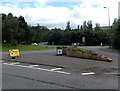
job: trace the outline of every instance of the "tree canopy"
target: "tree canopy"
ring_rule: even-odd
[[[22,44],[29,44],[33,43],[48,42],[49,44],[62,45],[71,45],[71,43],[73,43],[78,42],[82,44],[82,37],[85,37],[86,41],[85,45],[101,45],[99,44],[103,43],[103,45],[108,45],[110,44],[110,40],[112,39],[112,43],[113,47],[118,48],[119,48],[118,46],[120,42],[120,32],[119,34],[120,26],[120,19],[114,21],[113,25],[111,30],[114,32],[110,34],[108,38],[108,31],[104,31],[100,29],[100,24],[96,23],[96,26],[94,31],[92,21],[85,21],[84,20],[83,25],[80,25],[76,26],[76,29],[72,29],[69,20],[66,24],[66,30],[58,28],[49,29],[46,27],[39,24],[36,25],[38,26],[29,26],[26,21],[24,17],[22,16],[16,17],[15,15],[14,17],[12,13],[7,14],[9,15],[4,14],[0,14],[2,15],[2,35],[2,42],[5,42],[13,45]]]
[[[120,49],[120,17],[119,19],[115,19],[112,26],[111,39],[112,43],[112,47],[118,49]]]

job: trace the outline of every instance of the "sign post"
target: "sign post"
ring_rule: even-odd
[[[85,46],[85,37],[82,37],[83,46]]]

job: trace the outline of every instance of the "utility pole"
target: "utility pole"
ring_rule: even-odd
[[[109,7],[103,7],[108,9],[108,26],[110,26],[110,16]]]

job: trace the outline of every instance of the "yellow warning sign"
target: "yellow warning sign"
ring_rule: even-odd
[[[13,49],[9,50],[9,55],[13,57],[14,56],[15,57],[16,56],[20,56],[20,51],[17,49]]]

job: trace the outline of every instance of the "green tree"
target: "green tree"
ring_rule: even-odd
[[[3,37],[3,41],[6,40],[6,42],[12,44],[13,45],[17,45],[18,41],[17,43],[17,38],[18,34],[17,36],[19,27],[17,26],[19,26],[19,22],[18,18],[13,16],[12,13],[10,13],[6,16],[7,17],[3,19],[3,25],[2,29]]]
[[[3,13],[1,14],[0,14],[2,17],[2,21],[4,21],[5,20],[7,15]]]
[[[99,44],[103,43],[103,45],[109,45],[110,41],[109,37],[108,36],[108,32],[110,31],[95,31],[96,41],[95,43],[98,45],[101,45]]]
[[[80,25],[78,25],[77,28],[77,30],[80,30]]]
[[[19,39],[23,40],[22,39],[24,40],[22,41],[26,44],[30,44],[31,42],[30,30],[30,26],[28,26],[26,21],[25,20],[23,16],[20,16],[19,19],[19,27],[23,29],[23,31],[19,31],[19,35],[20,34],[23,33],[24,37],[24,39],[23,36],[19,36]],[[20,32],[21,32],[22,33],[20,33]]]
[[[38,43],[47,41],[48,36],[47,36],[49,29],[47,27],[43,26],[40,26],[39,24],[36,26],[32,26],[31,28],[31,32],[32,36],[31,34],[32,38],[32,42],[37,42]]]
[[[113,48],[120,49],[120,17],[117,21],[117,19],[115,19],[113,24],[112,27],[112,33],[111,37],[112,45]]]
[[[67,24],[66,27],[65,31],[70,31],[71,29],[70,25],[70,21],[69,21],[65,24]]]
[[[81,25],[80,30],[83,30],[83,25]]]
[[[87,25],[85,20],[83,23],[82,29],[83,28],[84,31],[87,30]]]
[[[48,39],[49,44],[50,44],[54,43],[56,45],[60,44],[60,43],[62,36],[63,31],[60,29],[54,28],[56,29],[51,29],[48,35],[49,36]]]
[[[87,21],[89,22],[85,21],[84,20],[82,27],[81,25],[81,30],[85,30],[83,31],[90,30],[88,31],[93,30],[92,27],[92,21]]]
[[[87,30],[93,30],[92,25],[92,21],[88,21],[87,24]]]
[[[96,23],[95,30],[96,31],[100,31],[101,29],[100,28],[100,24]]]

